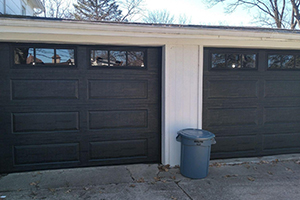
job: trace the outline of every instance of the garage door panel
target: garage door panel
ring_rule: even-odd
[[[12,117],[13,133],[18,133],[18,134],[30,132],[47,132],[66,131],[70,131],[79,130],[79,112],[37,112],[33,113],[12,113]]]
[[[264,97],[267,98],[280,98],[293,97],[300,98],[300,80],[293,80],[295,81],[287,80],[266,80],[265,82],[264,93]]]
[[[283,106],[279,107],[264,107],[264,119],[263,123],[266,125],[277,124],[290,124],[295,123],[300,124],[300,106],[296,107],[290,107]]]
[[[133,81],[123,80],[89,80],[89,99],[113,98],[125,98],[138,99],[142,98],[143,99],[148,98],[148,81],[144,80],[137,80]]]
[[[120,159],[123,160],[133,160],[135,159],[147,161],[154,161],[159,159],[159,150],[156,146],[157,143],[156,132],[144,132],[140,131],[138,132],[127,130],[129,131],[124,132],[116,131],[108,131],[104,134],[103,132],[97,132],[89,137],[89,158],[88,162],[96,162],[101,163],[105,161],[111,161]],[[128,139],[129,134],[134,139]]]
[[[34,145],[30,145],[14,146],[14,165],[35,164],[49,163],[62,162],[79,162],[79,143],[69,143],[67,144],[54,144]]]
[[[217,145],[213,146],[212,147],[212,153],[218,152],[227,153],[229,154],[230,153],[234,154],[235,153],[248,151],[246,152],[255,152],[257,148],[256,144],[257,136],[255,135],[252,136],[239,136],[231,137],[233,136],[225,137],[216,137],[217,143]]]
[[[141,139],[137,140],[113,140],[109,141],[93,142],[90,143],[90,160],[88,161],[98,161],[116,159],[132,159],[136,157],[141,158],[147,158],[148,152],[148,143],[147,139]]]
[[[42,99],[78,99],[78,95],[79,93],[78,89],[79,81],[77,80],[60,80],[54,79],[52,80],[11,80],[11,94],[12,100],[24,100],[35,99],[33,100]]]
[[[261,128],[261,126],[248,126],[244,125],[246,126],[237,126],[215,127],[205,128],[208,130],[213,130],[213,133],[219,136],[247,136],[256,135],[260,133],[259,128]]]
[[[206,115],[208,123],[206,124],[208,127],[225,126],[235,126],[254,125],[258,125],[257,116],[257,108],[255,107],[243,107],[245,108],[239,107],[241,108],[211,108],[207,109],[207,111]]]
[[[108,111],[89,111],[89,129],[95,130],[99,129],[116,128],[146,128],[148,125],[148,111],[146,110],[112,110]]]
[[[297,150],[298,152],[300,149],[300,145],[299,147],[300,141],[300,132],[298,133],[283,133],[283,131],[282,130],[281,134],[273,134],[263,135],[263,151],[267,151],[266,152],[275,150],[286,151],[293,151]]]
[[[208,99],[231,98],[258,98],[258,81],[256,80],[211,80],[207,82],[207,88],[208,92],[207,97]]]

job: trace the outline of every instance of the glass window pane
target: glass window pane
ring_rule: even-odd
[[[59,65],[75,65],[74,54],[74,49],[56,49],[56,56],[55,63]]]
[[[36,48],[36,53],[35,64],[51,64],[55,63],[54,56],[54,49],[40,48]]]
[[[296,62],[295,63],[295,67],[296,69],[300,69],[300,55],[296,55],[298,56],[295,56]]]
[[[225,54],[215,53],[213,54],[212,55],[212,68],[219,69],[224,69],[225,67]]]
[[[23,47],[21,48],[15,48],[14,53],[14,63],[17,64],[33,64],[34,62],[34,50],[33,48]]]
[[[293,69],[294,67],[294,56],[290,55],[283,55],[282,58],[282,68],[285,69]]]
[[[110,51],[110,66],[126,66],[126,51]]]
[[[227,68],[233,68],[231,69],[237,68],[241,68],[240,59],[240,55],[238,54],[227,54]]]
[[[108,66],[108,51],[104,50],[92,50],[91,53],[91,65],[94,66]]]
[[[279,55],[269,55],[268,58],[268,68],[271,69],[280,69],[281,67],[281,57],[283,56]]]
[[[242,68],[252,69],[256,68],[256,54],[243,54],[242,57]]]
[[[128,52],[128,57],[127,64],[128,66],[132,66],[145,67],[144,64],[144,52],[140,51],[128,51],[127,54]]]

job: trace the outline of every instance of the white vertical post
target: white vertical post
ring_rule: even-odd
[[[161,107],[162,114],[162,121],[161,134],[162,134],[161,138],[162,142],[161,149],[161,163],[166,164],[170,163],[170,153],[169,155],[170,149],[170,140],[168,132],[168,128],[167,124],[168,118],[167,112],[168,114],[168,107],[165,103],[169,100],[168,96],[169,98],[168,90],[166,86],[167,78],[167,65],[168,67],[167,60],[167,53],[168,45],[164,45],[162,49],[162,86],[161,84],[162,90],[161,89],[162,95],[161,104],[162,108]]]
[[[198,120],[197,127],[198,129],[202,129],[202,125],[203,101],[203,83],[204,79],[203,75],[204,61],[204,49],[203,45],[199,45],[198,48],[199,48],[198,55],[199,60],[198,67],[199,65],[198,72]]]

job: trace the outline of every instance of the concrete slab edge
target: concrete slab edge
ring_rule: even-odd
[[[214,166],[215,165],[236,165],[248,163],[264,163],[282,161],[287,161],[300,160],[300,154],[285,154],[281,155],[277,155],[269,156],[258,157],[240,158],[226,159],[222,159],[210,160],[210,165]]]

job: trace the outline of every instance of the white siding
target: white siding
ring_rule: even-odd
[[[33,16],[34,12],[33,7],[34,6],[30,3],[29,2],[26,6],[26,15]]]
[[[6,0],[6,14],[19,15],[23,14],[22,13],[21,0],[13,0],[15,1],[10,0]]]
[[[165,86],[164,95],[164,114],[165,126],[163,132],[164,141],[167,143],[163,148],[162,152],[166,152],[168,155],[163,156],[163,163],[166,164],[177,165],[180,161],[180,143],[176,141],[177,131],[184,128],[197,128],[198,124],[198,74],[199,70],[198,59],[198,45],[167,45],[165,48],[166,51],[164,81]]]
[[[0,13],[4,14],[4,0],[0,0]]]
[[[33,15],[34,12],[33,7],[34,7],[31,2],[27,3],[27,1],[19,0],[6,0],[6,9],[4,9],[4,0],[0,0],[0,12],[4,13],[5,14],[18,15],[22,15],[22,6],[24,6],[26,10],[26,15],[34,16]]]

